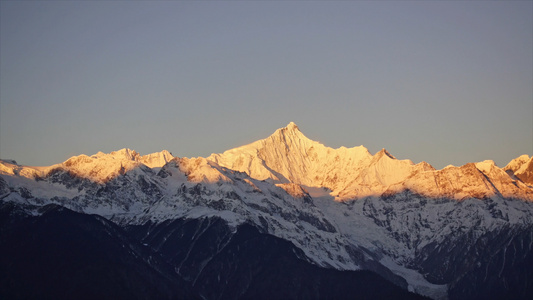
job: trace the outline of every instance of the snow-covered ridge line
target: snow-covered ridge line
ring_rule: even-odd
[[[132,170],[136,168],[143,168],[157,169],[162,167],[169,161],[174,158],[170,152],[166,150],[142,156],[134,150],[125,148],[108,154],[101,152],[88,156],[83,154],[69,158],[65,162],[45,167],[37,167],[17,165],[12,161],[0,161],[0,173],[25,177],[29,179],[46,177],[52,172],[63,170],[68,172],[72,175],[99,183],[103,183]]]
[[[216,165],[237,171],[244,172],[253,178],[274,183],[292,183],[311,188],[326,188],[337,201],[345,201],[401,191],[407,189],[429,197],[445,197],[460,200],[471,198],[487,198],[496,195],[521,198],[533,202],[533,156],[523,155],[513,160],[505,168],[499,168],[491,161],[466,164],[460,167],[452,166],[437,170],[425,162],[415,164],[409,160],[399,160],[384,149],[373,155],[363,146],[334,149],[309,139],[302,133],[297,125],[292,122],[285,127],[277,130],[267,138],[205,158]],[[133,150],[123,149],[107,154],[100,152],[91,156],[84,155],[74,156],[62,163],[48,167],[31,167],[15,165],[8,161],[0,162],[0,172],[29,178],[44,177],[57,170],[64,170],[75,176],[99,183],[108,181],[120,175],[138,168],[150,168],[156,171],[174,158],[167,150],[142,156]]]
[[[363,146],[333,149],[306,138],[295,124],[291,123],[265,139],[206,158],[175,158],[167,151],[143,156],[132,150],[124,149],[107,154],[100,152],[91,156],[83,155],[75,156],[60,164],[41,168],[20,166],[8,161],[0,161],[0,201],[40,207],[52,202],[85,214],[98,214],[120,225],[154,223],[183,218],[220,217],[233,227],[249,221],[266,232],[290,241],[317,265],[343,270],[371,269],[387,276],[385,269],[404,278],[413,290],[436,298],[445,297],[447,285],[452,279],[440,278],[437,285],[421,274],[440,276],[434,269],[448,267],[445,263],[423,267],[420,261],[458,256],[453,253],[432,256],[437,252],[449,250],[443,244],[456,245],[466,251],[483,235],[511,228],[529,230],[533,225],[532,186],[526,181],[532,158],[520,156],[503,169],[488,161],[436,170],[427,163],[414,164],[408,160],[398,160],[384,149],[372,155]]]
[[[373,155],[363,146],[348,148],[343,147],[334,149],[307,138],[292,121],[287,127],[276,130],[272,135],[265,139],[218,154],[212,154],[207,159],[227,168],[244,172],[256,179],[268,180],[274,183],[294,183],[307,187],[328,188],[337,201],[346,201],[409,189],[417,193],[430,197],[446,197],[459,200],[470,198],[484,198],[500,195],[506,197],[518,197],[533,202],[531,187],[533,183],[533,159],[526,155],[514,160],[504,170],[498,167],[491,161],[467,164],[459,167],[451,166],[438,171],[426,162],[415,164],[409,160],[399,160],[384,149]]]

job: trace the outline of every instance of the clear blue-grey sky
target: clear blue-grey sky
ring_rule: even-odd
[[[0,25],[0,157],[28,165],[48,165],[64,161],[70,156],[130,148],[145,154],[167,149],[177,156],[205,156],[255,141],[294,121],[308,137],[332,147],[364,145],[373,153],[385,148],[399,159],[426,161],[438,168],[491,159],[501,166],[523,153],[533,155],[533,1],[274,1],[192,2],[188,1],[1,1]]]

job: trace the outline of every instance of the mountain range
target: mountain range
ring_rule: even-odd
[[[477,299],[498,298],[529,299],[533,297],[533,158],[523,154],[501,169],[492,160],[437,169],[424,162],[415,164],[409,160],[399,160],[384,149],[372,155],[364,146],[334,149],[308,139],[293,122],[264,139],[205,158],[181,158],[164,151],[143,156],[130,149],[72,157],[64,162],[47,167],[24,166],[8,160],[0,160],[0,298],[64,299],[79,298],[177,299],[181,298],[222,299],[291,299],[388,298]]]

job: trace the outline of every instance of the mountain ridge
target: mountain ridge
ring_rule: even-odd
[[[485,187],[485,190],[471,191],[478,197],[488,197],[499,193],[507,197],[514,196],[533,201],[533,195],[529,187],[533,184],[533,156],[523,155],[516,158],[503,168],[497,167],[493,161],[486,161],[466,164],[462,166],[450,166],[437,170],[425,161],[415,164],[410,160],[398,160],[384,148],[372,155],[365,146],[331,148],[306,137],[295,123],[291,122],[285,127],[279,128],[269,137],[217,154],[212,154],[204,159],[222,167],[245,173],[258,180],[266,180],[276,184],[294,183],[306,188],[327,188],[337,201],[341,201],[381,194],[392,189],[399,190],[407,188],[432,197],[439,196],[434,192],[438,190],[441,196],[453,197],[459,200],[473,195],[457,193],[461,190],[467,191],[466,185],[470,186]],[[15,165],[9,161],[3,161],[0,165],[0,172],[32,178],[46,176],[51,172],[63,170],[76,176],[100,183],[106,182],[119,175],[138,168],[152,169],[156,172],[175,157],[166,150],[142,156],[134,150],[126,148],[107,154],[100,152],[90,156],[85,155],[73,156],[62,163],[46,167],[32,167]],[[461,185],[444,183],[454,182],[459,174],[469,183]],[[484,176],[477,176],[471,164]],[[498,168],[510,175],[506,177]]]
[[[474,281],[483,286],[487,277],[484,267],[496,270],[505,268],[508,280],[514,280],[516,271],[528,275],[529,263],[520,268],[520,261],[528,262],[532,249],[533,216],[532,187],[518,177],[528,172],[531,159],[527,156],[517,158],[504,169],[497,167],[491,160],[436,170],[428,164],[396,159],[383,148],[372,156],[364,146],[333,149],[308,139],[293,122],[265,139],[209,157],[186,158],[174,157],[166,151],[143,156],[128,148],[107,154],[79,155],[51,167],[24,167],[5,160],[0,162],[0,204],[16,205],[30,216],[41,216],[47,205],[58,205],[79,213],[100,216],[123,228],[129,226],[146,226],[149,230],[176,220],[198,220],[215,217],[221,219],[230,229],[250,223],[260,231],[290,242],[303,253],[304,259],[320,267],[341,270],[371,270],[399,286],[436,299],[443,299],[459,290],[458,282],[464,279],[461,289],[468,290],[467,282]],[[473,253],[470,258],[460,258],[463,252]],[[192,228],[192,232],[202,232],[202,228]],[[505,293],[505,282],[498,287]],[[525,294],[533,290],[526,285]],[[160,244],[149,245],[157,250]]]
[[[324,187],[330,189],[333,196],[340,201],[381,194],[393,188],[397,190],[407,188],[429,196],[438,196],[433,192],[438,189],[442,195],[451,196],[459,200],[473,195],[456,193],[459,189],[466,190],[465,186],[460,187],[456,185],[446,189],[447,184],[440,184],[436,182],[457,181],[454,177],[463,172],[468,172],[464,178],[470,181],[467,186],[494,186],[490,177],[495,175],[494,181],[504,181],[498,187],[506,189],[495,191],[488,187],[488,191],[472,191],[478,197],[489,197],[497,192],[509,197],[513,195],[532,201],[533,196],[527,185],[531,176],[526,174],[533,174],[533,163],[526,167],[523,155],[521,160],[514,159],[510,164],[521,165],[513,170],[518,175],[509,178],[497,171],[491,169],[497,165],[486,162],[474,163],[474,167],[482,173],[484,177],[476,176],[474,171],[469,168],[473,165],[467,164],[459,167],[451,166],[437,170],[425,161],[415,164],[410,160],[398,160],[384,148],[372,156],[364,146],[349,148],[342,147],[334,149],[306,138],[295,123],[291,122],[286,127],[278,129],[270,137],[218,154],[213,154],[207,158],[224,167],[244,172],[252,177],[263,180],[270,180],[275,183],[294,183],[309,187]],[[418,183],[413,178],[420,178]]]

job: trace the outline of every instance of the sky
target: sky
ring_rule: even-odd
[[[144,155],[165,149],[180,157],[208,156],[264,138],[293,120],[307,137],[334,148],[364,145],[372,154],[384,148],[399,159],[410,159],[416,163],[425,161],[437,168],[492,159],[501,167],[522,154],[533,155],[533,1],[133,1],[0,1],[0,159],[15,159],[19,164],[40,166],[60,163],[72,156],[130,148]]]

